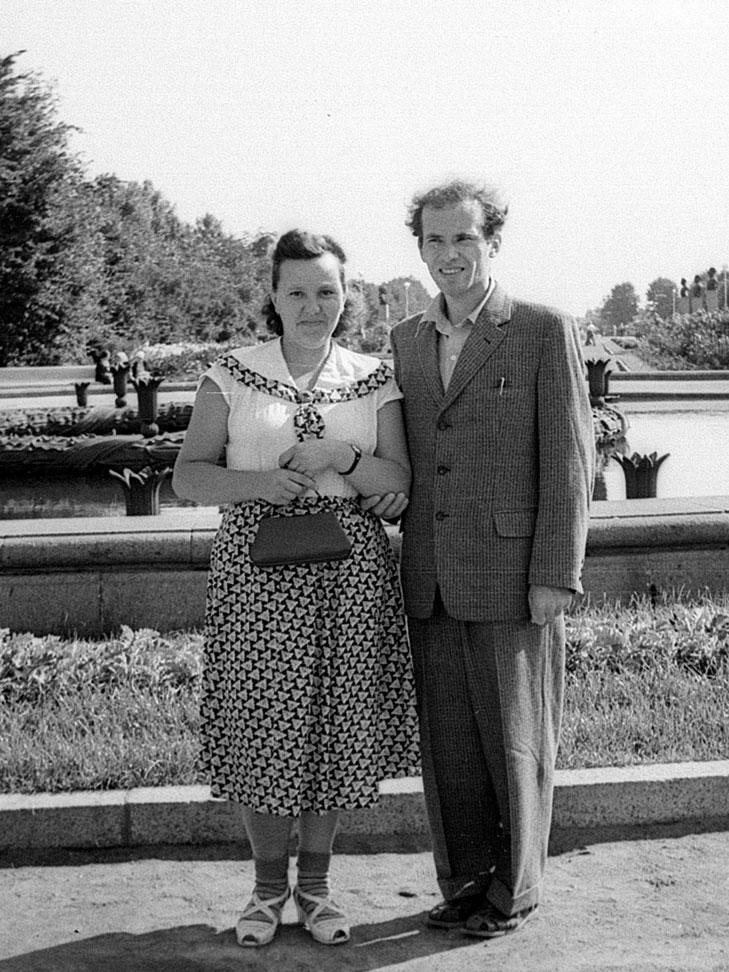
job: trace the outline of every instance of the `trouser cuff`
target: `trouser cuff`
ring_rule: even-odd
[[[463,894],[486,893],[491,881],[491,874],[487,872],[483,872],[474,876],[465,876],[458,878],[443,878],[438,880],[438,885],[445,900],[450,901]]]
[[[506,916],[510,916],[514,914],[539,903],[541,888],[541,884],[535,885],[516,896],[498,877],[493,877],[486,894],[487,900]]]

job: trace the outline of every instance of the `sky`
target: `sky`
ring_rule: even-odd
[[[212,212],[230,233],[283,232],[295,226],[334,235],[349,255],[349,274],[375,283],[411,274],[435,292],[404,219],[412,194],[456,174],[499,184],[510,199],[510,213],[494,273],[512,294],[580,314],[601,304],[615,284],[631,281],[642,299],[649,282],[662,275],[675,279],[729,263],[729,60],[725,50],[729,8],[720,0],[368,0],[0,0],[0,55],[25,49],[18,66],[38,72],[57,87],[61,120],[80,127],[72,139],[91,176],[109,171],[126,180],[151,180],[187,222]]]

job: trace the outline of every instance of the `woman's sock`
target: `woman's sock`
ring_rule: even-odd
[[[292,818],[257,813],[244,806],[242,809],[245,826],[253,854],[255,866],[255,892],[262,901],[279,897],[284,894],[288,886],[288,874],[289,862],[288,845],[293,822]]]
[[[289,860],[288,856],[272,860],[255,860],[255,883],[254,892],[260,899],[264,901],[281,897],[286,891],[288,887],[288,878]]]
[[[297,868],[297,887],[306,894],[319,898],[326,899],[329,895],[329,868],[332,854],[311,852],[302,850],[298,853]]]

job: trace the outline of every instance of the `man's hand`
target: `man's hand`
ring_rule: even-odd
[[[532,623],[540,626],[553,621],[570,606],[574,593],[569,589],[535,585],[530,585],[528,598]]]
[[[400,516],[407,506],[409,501],[407,495],[401,491],[397,493],[389,493],[382,495],[377,494],[366,497],[360,497],[360,504],[363,510],[372,512],[374,515],[387,520],[395,520]]]

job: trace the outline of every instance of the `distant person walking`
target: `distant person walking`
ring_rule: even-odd
[[[585,329],[586,334],[585,346],[596,345],[597,326],[591,321],[589,321]]]

